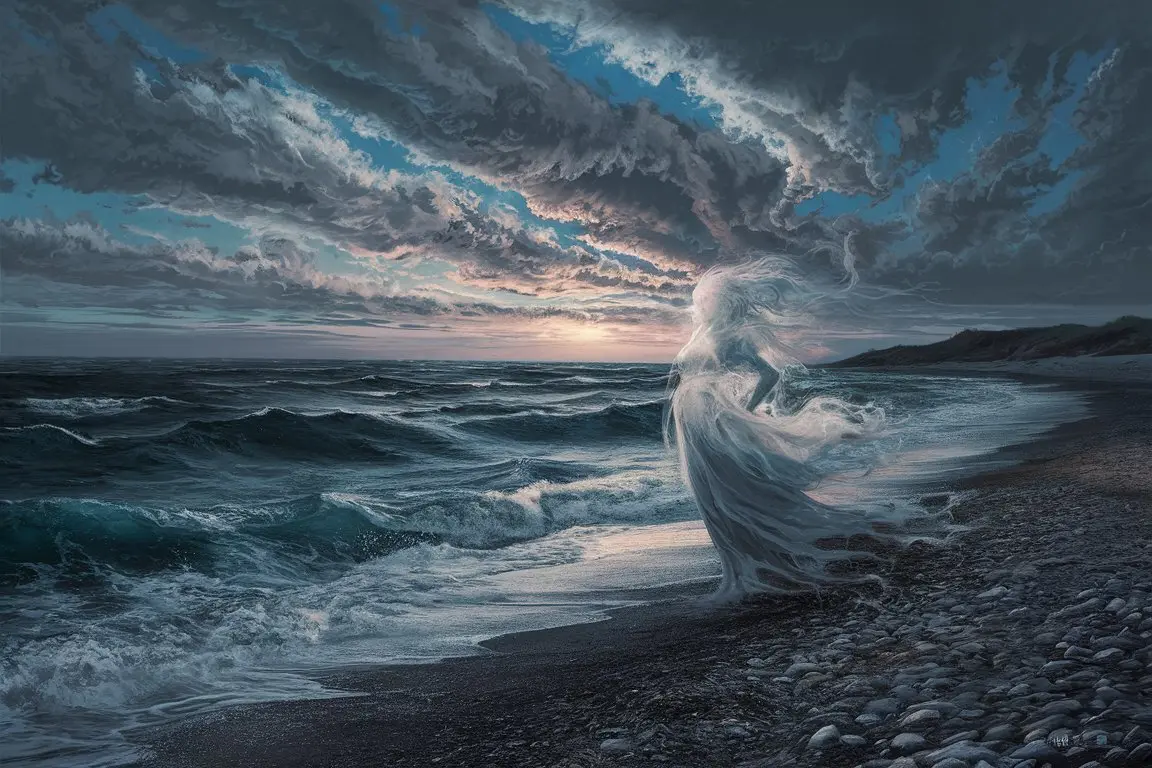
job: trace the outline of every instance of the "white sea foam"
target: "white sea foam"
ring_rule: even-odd
[[[0,513],[19,511],[38,525],[76,523],[77,542],[94,542],[94,562],[109,536],[135,535],[176,553],[169,563],[94,565],[89,572],[105,585],[83,594],[68,589],[49,557],[35,567],[41,577],[12,589],[0,653],[0,757],[15,765],[39,765],[49,753],[56,764],[107,765],[126,756],[117,729],[245,701],[331,695],[307,675],[321,668],[376,662],[427,659],[476,652],[476,641],[498,634],[594,620],[608,607],[643,600],[645,587],[717,578],[719,561],[669,452],[646,438],[544,444],[503,442],[489,435],[477,454],[421,455],[421,460],[378,471],[370,464],[259,463],[251,459],[211,466],[202,478],[177,477],[184,493],[126,505],[108,499],[62,503],[55,491],[0,506]],[[835,407],[802,411],[783,398],[774,407],[780,431],[778,438],[823,481],[810,492],[817,504],[857,509],[899,501],[908,480],[931,478],[959,457],[965,461],[1076,415],[1079,403],[1070,395],[1016,382],[814,371],[787,379],[790,391],[827,395],[833,391],[874,392],[887,414],[870,428],[870,439],[845,439],[836,426],[864,427]],[[45,425],[2,432],[16,447],[43,439],[52,458],[65,437],[91,445],[98,440],[55,426]],[[417,531],[435,538],[403,549],[324,550],[336,530],[350,549],[378,537]],[[590,393],[541,395],[553,413],[571,417],[590,405],[580,399],[624,396],[589,383]],[[300,400],[257,399],[248,392],[227,405],[234,413],[269,414],[265,404],[302,413]],[[435,429],[457,428],[460,418],[430,410],[426,414],[382,416]],[[308,415],[332,414],[347,406],[344,400],[307,400]],[[156,490],[129,473],[117,477],[121,488],[146,496]],[[756,385],[753,378],[737,373],[724,383],[735,397]],[[656,391],[637,391],[627,404],[650,403]],[[118,437],[104,439],[99,457],[125,443]],[[47,533],[48,549],[74,529]],[[492,397],[493,390],[476,389],[474,397]]]
[[[30,410],[48,415],[78,418],[93,416],[104,416],[137,411],[162,403],[183,404],[181,401],[163,396],[150,396],[141,398],[84,397],[58,398],[26,398],[23,402]]]
[[[79,443],[87,446],[94,447],[100,444],[98,440],[84,436],[66,428],[52,424],[37,424],[22,427],[4,428],[6,432],[28,432],[32,433],[41,432],[53,432],[62,434]]]

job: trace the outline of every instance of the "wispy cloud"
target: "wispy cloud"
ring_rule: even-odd
[[[1148,122],[1152,115],[1152,6],[1128,0],[1102,11],[1075,0],[1003,2],[835,4],[666,3],[659,0],[394,0],[387,8],[358,0],[240,0],[92,2],[13,0],[0,9],[5,158],[37,164],[36,184],[94,196],[117,193],[127,206],[165,211],[166,229],[102,215],[16,216],[1,223],[6,306],[124,309],[154,317],[184,315],[351,327],[386,326],[439,333],[476,324],[547,322],[675,329],[695,280],[707,267],[764,252],[787,253],[811,273],[836,274],[853,264],[865,284],[920,288],[930,299],[977,306],[1137,302],[1152,279]],[[652,93],[677,90],[707,121],[645,99],[627,101],[556,51],[555,39],[595,53]],[[870,321],[879,332],[932,325],[893,303],[891,319]],[[225,248],[211,245],[216,220],[235,226],[248,244]],[[31,182],[0,175],[0,195],[19,196]],[[838,318],[829,332],[849,337],[855,318]],[[831,212],[815,202],[836,197],[856,202]],[[997,109],[995,125],[975,124]]]

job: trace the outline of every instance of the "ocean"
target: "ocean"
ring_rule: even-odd
[[[507,632],[596,620],[606,608],[643,601],[642,589],[716,578],[717,562],[661,434],[668,366],[573,363],[93,360],[5,359],[0,364],[0,757],[5,765],[112,766],[133,760],[132,730],[244,702],[342,695],[315,682],[317,672],[354,665],[421,661],[477,652],[477,641]],[[890,428],[880,440],[840,444],[817,463],[827,480],[814,493],[824,500],[852,505],[910,503],[927,486],[989,465],[995,450],[1087,413],[1080,396],[1058,388],[1003,379],[812,369],[793,384],[790,398],[823,392],[884,408]]]

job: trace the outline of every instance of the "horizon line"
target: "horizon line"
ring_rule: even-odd
[[[389,358],[385,357],[373,358],[365,357],[355,358],[333,357],[211,357],[139,355],[124,356],[116,355],[13,355],[0,353],[0,362],[24,360],[90,360],[127,361],[148,360],[203,361],[275,362],[280,361],[303,362],[443,362],[466,363],[551,363],[574,364],[625,365],[671,365],[675,360],[661,361],[605,361],[601,360],[504,358],[498,359],[454,358]]]

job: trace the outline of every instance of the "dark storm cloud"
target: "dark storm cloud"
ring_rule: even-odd
[[[360,276],[344,278],[325,274],[315,268],[312,257],[291,241],[268,237],[258,247],[246,246],[227,256],[194,241],[140,245],[118,241],[102,228],[81,220],[62,222],[11,219],[0,221],[0,261],[5,277],[5,302],[29,306],[122,307],[137,309],[156,315],[167,311],[212,309],[225,312],[267,310],[320,312],[345,310],[365,314],[390,310],[426,314],[444,311],[438,302],[391,296],[391,286],[383,280]]]
[[[274,90],[254,80],[238,80],[219,59],[177,66],[122,34],[109,44],[77,11],[83,4],[60,3],[49,9],[36,4],[15,4],[5,9],[0,39],[5,117],[0,133],[6,157],[48,161],[38,180],[86,192],[105,191],[144,194],[157,203],[185,213],[217,215],[262,230],[270,227],[327,239],[336,244],[380,253],[418,250],[459,263],[463,271],[486,275],[490,286],[537,292],[580,281],[582,275],[595,277],[584,287],[605,285],[659,291],[663,281],[631,276],[632,270],[581,249],[572,250],[536,240],[516,226],[499,223],[477,212],[475,195],[450,184],[437,171],[417,175],[380,171],[365,155],[350,148],[321,112],[323,105],[310,93]],[[141,60],[151,63],[155,77],[147,80],[138,67]]]
[[[557,69],[540,46],[512,41],[477,4],[423,0],[394,3],[420,35],[397,33],[374,3],[351,0],[330,3],[253,1],[176,3],[135,0],[127,5],[175,38],[232,62],[270,64],[340,106],[371,117],[389,136],[435,160],[523,192],[539,213],[588,225],[593,239],[620,245],[654,242],[646,255],[663,260],[697,264],[701,252],[734,246],[732,227],[770,228],[767,213],[777,204],[784,185],[784,166],[761,147],[735,145],[715,131],[701,131],[660,114],[654,104],[614,105]]]
[[[945,287],[952,294],[987,301],[1059,301],[1071,303],[1146,302],[1152,277],[1152,140],[1145,127],[1152,118],[1152,47],[1128,43],[1094,72],[1072,121],[1085,141],[1064,163],[1057,163],[1040,149],[1044,123],[1004,135],[975,156],[972,169],[954,179],[928,182],[913,200],[905,233],[916,236],[921,247],[905,256],[880,258],[878,274]],[[1049,206],[1035,207],[1063,183],[1068,193]]]
[[[1088,91],[1073,120],[1088,140],[1068,161],[1068,167],[1084,174],[1067,203],[1044,221],[1041,233],[1048,247],[1060,254],[1074,254],[1078,274],[1085,279],[1080,289],[1091,299],[1107,298],[1117,289],[1146,301],[1152,281],[1152,130],[1152,39],[1152,27],[1145,27],[1146,43],[1124,45],[1101,68],[1089,84]]]
[[[1062,174],[1052,165],[1049,157],[1037,151],[1039,137],[1035,131],[1007,133],[978,154],[971,170],[951,180],[926,182],[914,199],[911,214],[912,230],[921,240],[923,250],[930,258],[938,253],[959,263],[968,258],[978,258],[984,265],[1010,260],[1016,248],[1033,235],[1033,222],[1027,214],[1031,205],[1048,189],[1061,180]]]
[[[1056,273],[1075,284],[1082,270],[1096,269],[1099,291],[1141,272],[1147,258],[1140,195],[1148,191],[1148,138],[1137,131],[1150,114],[1144,83],[1152,5],[1116,2],[1103,9],[1075,0],[1003,2],[769,3],[632,0],[506,0],[505,5],[527,17],[569,26],[583,42],[598,42],[642,75],[679,71],[690,90],[718,107],[729,138],[658,114],[650,105],[617,107],[556,69],[538,46],[512,42],[476,5],[445,0],[396,3],[407,23],[420,26],[419,38],[395,33],[371,4],[198,3],[171,14],[168,5],[142,0],[133,7],[182,38],[229,56],[269,60],[343,105],[378,116],[394,136],[435,157],[512,184],[543,214],[584,222],[591,242],[661,262],[704,265],[755,249],[805,253],[833,242],[845,226],[791,222],[788,202],[824,189],[882,195],[898,181],[891,168],[911,169],[934,157],[941,132],[965,123],[967,83],[1003,69],[1020,94],[1013,109],[1029,126],[987,148],[970,174],[926,186],[908,222],[925,246],[875,274],[875,278],[905,284],[928,277],[976,291],[966,299],[997,293],[981,276],[1016,264],[1059,266],[1037,284],[1060,292]],[[1062,167],[1036,157],[1036,142],[1074,86],[1065,76],[1074,54],[1115,45],[1122,50],[1095,82],[1077,122],[1090,144]],[[1042,215],[1030,215],[1032,203],[1074,169],[1083,167],[1087,176],[1066,204]],[[875,122],[889,115],[901,129],[898,157],[883,163]],[[890,225],[863,225],[856,237],[863,247],[890,239]],[[1093,261],[1084,254],[1101,247],[1106,251]]]
[[[440,191],[416,179],[372,172],[362,158],[342,144],[315,112],[315,105],[305,94],[279,93],[252,81],[240,82],[219,61],[179,67],[146,51],[123,34],[109,44],[85,23],[63,23],[52,11],[63,13],[70,7],[63,2],[52,9],[20,4],[5,9],[0,35],[5,115],[0,131],[6,157],[48,161],[50,174],[42,179],[83,192],[110,191],[147,194],[155,201],[192,213],[224,211],[235,220],[272,214],[294,225],[377,249],[388,249],[412,236],[444,227],[452,213]],[[150,61],[159,79],[144,80],[136,66],[140,60]]]
[[[656,75],[666,68],[683,72],[696,92],[715,101],[735,128],[754,134],[764,132],[793,138],[798,152],[830,163],[826,185],[850,189],[872,175],[866,167],[877,151],[873,118],[894,109],[905,127],[905,157],[930,151],[934,134],[964,120],[966,80],[990,74],[997,62],[1006,62],[1012,81],[1021,88],[1021,106],[1036,112],[1056,94],[1040,95],[1051,72],[1058,93],[1072,54],[1079,49],[1098,49],[1115,41],[1146,38],[1152,11],[1144,2],[1115,2],[1103,8],[1075,0],[963,0],[808,3],[672,0],[504,0],[503,4],[529,18],[571,25],[584,40],[600,42],[629,66]]]
[[[188,313],[210,312],[212,318],[235,317],[240,321],[262,312],[278,321],[343,326],[390,324],[391,318],[414,316],[450,318],[457,316],[633,322],[672,322],[677,313],[667,306],[616,306],[600,301],[580,310],[562,307],[512,307],[466,300],[448,302],[425,295],[400,293],[392,283],[376,273],[338,275],[320,269],[315,254],[286,237],[267,237],[226,255],[195,240],[138,244],[115,239],[105,230],[82,217],[70,221],[0,220],[0,268],[4,276],[4,301],[10,306],[49,308],[115,308],[135,311],[152,318],[175,318]]]
[[[967,121],[967,83],[1002,71],[1018,93],[1012,110],[1028,126],[994,143],[960,179],[936,179],[923,190],[905,223],[925,244],[895,264],[891,255],[875,254],[884,269],[872,277],[902,283],[917,282],[930,275],[965,300],[1012,300],[1012,284],[1020,285],[1020,299],[1042,290],[1066,298],[1086,279],[1095,298],[1131,298],[1134,277],[1146,285],[1150,277],[1148,200],[1152,192],[1152,136],[1144,128],[1152,117],[1148,80],[1152,4],[1130,1],[1102,5],[1070,0],[797,3],[675,0],[504,0],[504,4],[528,19],[552,22],[572,31],[582,43],[604,45],[609,55],[650,79],[677,71],[691,91],[720,110],[720,119],[729,130],[746,137],[775,137],[786,142],[793,163],[790,181],[796,193],[822,189],[883,192],[898,185],[901,175],[934,158],[941,133]],[[1052,126],[1055,107],[1073,93],[1075,84],[1065,76],[1076,52],[1097,52],[1116,46],[1118,53],[1095,74],[1074,122],[1088,143],[1063,165],[1036,156],[1039,137]],[[885,163],[875,123],[880,116],[890,117],[901,129],[898,155]],[[1032,203],[1076,170],[1085,174],[1066,183],[1073,193],[1055,209],[1032,214]],[[891,241],[893,225],[859,222],[861,240]],[[1031,269],[1045,272],[1029,280]]]
[[[1099,6],[1077,0],[909,2],[755,3],[736,0],[501,0],[515,14],[558,24],[653,82],[677,72],[690,92],[718,109],[723,131],[690,126],[647,103],[617,105],[559,70],[540,46],[511,39],[477,3],[460,0],[396,0],[400,28],[371,1],[131,0],[124,4],[175,39],[228,63],[268,65],[422,157],[521,191],[536,214],[583,224],[587,249],[558,246],[523,227],[496,222],[446,182],[379,174],[335,143],[310,94],[279,94],[250,81],[238,82],[217,62],[176,68],[157,58],[162,83],[140,87],[133,62],[146,53],[124,39],[109,47],[82,23],[93,3],[59,1],[51,14],[33,4],[15,6],[32,38],[8,24],[5,97],[30,118],[5,139],[9,153],[52,160],[62,182],[83,190],[113,183],[196,213],[224,202],[242,216],[268,213],[362,248],[455,255],[461,281],[536,296],[609,287],[672,299],[683,296],[687,281],[610,258],[616,251],[685,273],[754,250],[784,251],[835,265],[839,247],[872,279],[900,285],[936,282],[968,301],[1012,301],[1013,291],[1069,296],[1090,271],[1093,297],[1126,296],[1148,267],[1149,137],[1140,128],[1152,115],[1147,79],[1152,5],[1131,0]],[[965,123],[968,82],[1003,70],[1019,94],[1013,109],[1026,126],[992,143],[959,178],[933,180],[914,198],[902,220],[796,218],[792,204],[823,189],[883,196],[935,155],[942,132]],[[1064,76],[1077,51],[1119,50],[1095,75],[1074,124],[1088,142],[1062,164],[1043,157],[1039,141],[1075,84]],[[882,115],[900,127],[897,157],[885,158],[876,129]],[[1073,193],[1050,210],[1033,210],[1046,192],[1065,182]]]

